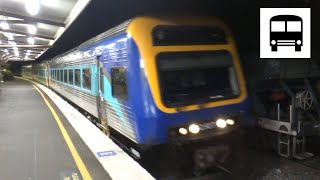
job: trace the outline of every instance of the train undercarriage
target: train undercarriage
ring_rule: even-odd
[[[303,60],[297,60],[296,63],[290,61],[276,60],[267,60],[263,62],[263,79],[252,81],[251,82],[254,88],[250,89],[253,95],[252,100],[253,105],[252,105],[254,114],[258,127],[276,133],[277,135],[273,137],[273,145],[280,156],[302,160],[313,157],[312,153],[307,152],[306,147],[306,138],[320,135],[320,70],[319,66],[315,61]]]

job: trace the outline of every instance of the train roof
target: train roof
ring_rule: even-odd
[[[122,33],[127,31],[130,27],[129,26],[134,24],[141,25],[141,22],[141,21],[145,21],[156,22],[154,21],[168,22],[171,24],[180,24],[176,22],[181,21],[183,25],[184,24],[202,24],[206,23],[212,25],[218,26],[222,28],[229,33],[229,29],[227,27],[223,22],[218,19],[211,16],[202,16],[200,17],[204,20],[198,22],[200,16],[186,16],[180,15],[182,16],[160,16],[151,15],[147,16],[138,16],[130,19],[124,22],[119,25],[112,28],[86,41],[81,44],[75,48],[70,50],[55,57],[51,59],[51,60],[59,58],[64,56],[72,52],[75,52],[95,44],[109,37],[115,36]],[[133,23],[134,21],[139,23]],[[146,23],[142,23],[144,26],[145,24]],[[180,20],[184,19],[183,21]]]

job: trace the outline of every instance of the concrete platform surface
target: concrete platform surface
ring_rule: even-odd
[[[50,180],[83,179],[76,163],[57,124],[55,119],[37,90],[27,81],[16,78],[10,82],[5,82],[0,98],[0,179],[13,180]],[[50,98],[47,98],[49,102],[56,112],[69,135],[72,141],[92,179],[103,180],[111,179],[108,174],[89,149],[56,106],[51,102]]]

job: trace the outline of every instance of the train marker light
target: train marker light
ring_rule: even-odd
[[[225,120],[223,119],[218,119],[216,122],[217,127],[221,128],[225,128],[227,124]]]
[[[234,125],[235,124],[234,120],[230,119],[227,119],[226,122],[228,125]]]
[[[179,128],[179,133],[185,135],[188,133],[187,129],[183,128]]]
[[[189,127],[189,131],[194,134],[195,134],[199,133],[200,129],[200,127],[199,126],[195,124],[191,124]]]

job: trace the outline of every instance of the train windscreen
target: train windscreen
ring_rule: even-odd
[[[235,72],[231,55],[228,51],[200,51],[194,52],[162,52],[157,55],[157,64],[162,100],[165,106],[170,107],[177,107],[187,105],[198,104],[234,98],[240,95],[240,91]]]

